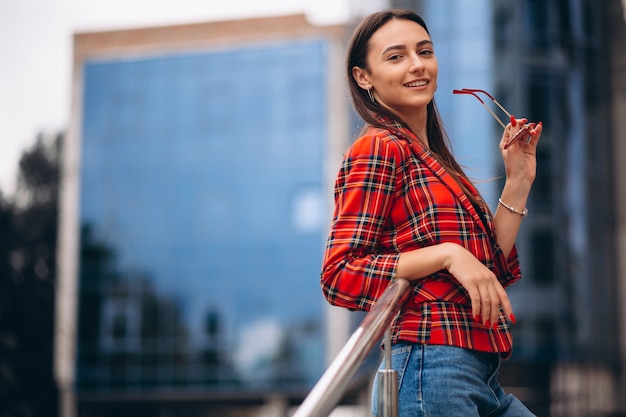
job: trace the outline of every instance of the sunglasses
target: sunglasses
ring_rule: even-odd
[[[506,130],[506,125],[483,100],[479,97],[479,93],[483,94],[489,98],[492,102],[510,118],[512,117],[510,113],[490,94],[484,90],[476,89],[468,89],[465,88],[461,89],[457,89],[453,90],[453,94],[468,94],[473,96],[478,99],[480,103],[484,106],[499,124]],[[524,138],[528,135],[533,125],[532,123],[527,123],[514,135],[509,140],[504,146],[506,150],[515,140]]]

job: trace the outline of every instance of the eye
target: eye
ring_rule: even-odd
[[[393,54],[388,57],[388,60],[393,61],[394,61],[398,60],[402,58],[402,55],[398,54]]]
[[[430,56],[434,55],[434,51],[431,49],[424,49],[420,51],[419,50],[419,55],[424,56]]]

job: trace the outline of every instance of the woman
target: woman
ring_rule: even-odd
[[[541,123],[533,127],[523,140],[515,140],[509,148],[504,146],[526,121],[512,117],[501,138],[500,147],[505,166],[506,180],[498,208],[494,216],[452,155],[434,103],[438,69],[432,41],[423,20],[411,11],[395,10],[375,13],[365,19],[355,31],[348,52],[347,73],[354,106],[367,125],[361,137],[354,142],[346,154],[336,182],[334,215],[326,248],[321,279],[324,295],[331,304],[351,309],[369,310],[393,278],[405,278],[413,284],[413,293],[394,323],[392,331],[392,364],[399,373],[399,407],[401,416],[533,416],[519,400],[503,392],[496,379],[501,357],[508,357],[513,347],[508,322],[516,322],[505,288],[521,277],[514,243],[525,211],[513,208],[524,208],[536,173],[536,146],[542,130]]]

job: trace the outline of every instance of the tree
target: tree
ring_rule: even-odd
[[[20,160],[16,194],[10,201],[0,193],[0,298],[0,417],[43,416],[57,416],[57,396],[53,375],[53,353],[55,278],[55,256],[56,252],[60,151],[63,135],[59,134],[52,138],[40,135],[31,149],[25,151]]]

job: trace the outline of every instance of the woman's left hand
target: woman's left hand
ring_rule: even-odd
[[[494,216],[494,225],[498,243],[507,258],[510,254],[515,242],[524,215],[520,216],[521,213],[527,213],[525,209],[529,193],[536,176],[537,160],[537,145],[542,132],[542,123],[527,125],[526,119],[516,119],[512,117],[510,124],[506,126],[500,143],[500,147],[505,167],[506,178],[499,205]],[[517,212],[512,211],[510,207],[517,208]],[[521,132],[517,138],[514,137],[517,132]]]
[[[528,125],[526,119],[516,119],[511,116],[511,123],[509,123],[503,133],[500,143],[500,147],[505,167],[505,171],[507,180],[517,180],[531,185],[535,178],[536,174],[536,158],[537,144],[540,138],[542,131],[542,122]],[[527,131],[520,133],[518,138],[512,139],[521,130]]]

